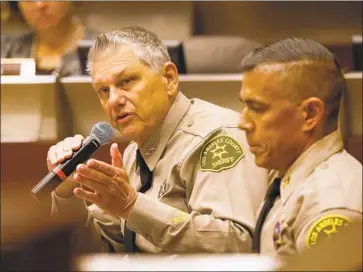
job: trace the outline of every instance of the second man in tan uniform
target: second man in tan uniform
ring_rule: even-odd
[[[253,243],[255,252],[272,255],[284,255],[297,254],[306,248],[310,248],[336,233],[354,220],[362,220],[362,164],[345,151],[338,127],[338,118],[340,101],[345,85],[344,78],[335,58],[326,48],[314,41],[300,38],[289,38],[275,43],[250,53],[243,61],[244,78],[241,93],[241,99],[245,104],[241,114],[240,127],[245,130],[248,142],[259,166],[275,170],[270,173],[270,185],[264,201],[260,209]]]

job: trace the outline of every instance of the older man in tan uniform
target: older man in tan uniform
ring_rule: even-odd
[[[101,35],[97,39],[90,56],[93,85],[99,96],[101,104],[117,129],[132,141],[125,151],[122,159],[116,145],[111,146],[112,166],[93,159],[78,167],[73,181],[66,181],[53,192],[53,214],[76,211],[88,218],[88,226],[93,228],[95,236],[102,239],[105,251],[190,253],[195,252],[250,252],[253,228],[256,222],[255,215],[267,188],[267,171],[255,165],[253,156],[249,150],[244,133],[237,128],[239,114],[198,99],[189,99],[178,91],[177,71],[174,64],[170,62],[165,49],[155,35],[141,28],[126,28],[121,30]],[[48,165],[50,169],[60,162],[81,144],[81,136],[66,139],[50,149],[48,155]],[[152,70],[155,63],[144,56],[135,54],[150,49],[153,59],[163,53],[165,58],[157,69]],[[75,187],[72,183],[89,187],[94,193]],[[82,199],[94,203],[86,208]]]
[[[272,255],[283,255],[300,253],[304,248],[310,248],[337,232],[352,221],[362,219],[362,165],[344,150],[342,139],[337,127],[340,99],[345,86],[344,78],[337,62],[332,54],[323,46],[311,40],[296,38],[290,38],[272,44],[264,48],[251,52],[243,61],[244,78],[240,99],[245,103],[239,126],[246,131],[246,136],[251,150],[255,155],[256,165],[275,170],[270,172],[270,185],[264,201],[260,208],[253,243],[254,252]]]

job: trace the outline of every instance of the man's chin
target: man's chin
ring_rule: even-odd
[[[139,135],[141,134],[134,130],[129,128],[125,128],[123,127],[117,126],[117,129],[120,133],[123,139],[130,141],[136,141],[139,137]]]
[[[263,156],[259,155],[260,156],[256,155],[258,156],[255,155],[255,164],[260,167],[264,168],[268,168],[268,161],[266,161],[266,160]]]
[[[37,29],[36,30],[40,32],[42,31],[46,31],[52,28],[52,25],[49,23],[38,23],[33,27]]]

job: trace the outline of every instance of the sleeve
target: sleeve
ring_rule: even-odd
[[[188,212],[181,211],[142,194],[140,194],[127,221],[127,226],[141,235],[158,247],[169,252],[211,252],[215,253],[240,252],[250,252],[252,247],[251,238],[256,219],[255,215],[258,207],[267,189],[267,170],[255,166],[253,158],[244,144],[243,134],[236,128],[226,130],[220,130],[210,135],[190,153],[184,161],[174,167],[169,178],[181,180],[177,184],[185,184]]]
[[[110,215],[106,213],[96,205],[93,204],[87,207],[88,213],[87,226],[91,229],[93,234],[96,239],[100,240],[102,248],[102,252],[125,252],[123,241],[122,227],[123,223],[121,219]],[[129,174],[134,163],[137,145],[134,143],[127,146],[123,153],[123,161],[125,168]]]
[[[73,196],[69,198],[64,198],[58,197],[54,190],[51,194],[52,202],[51,211],[51,215],[54,216],[61,214],[75,214],[81,218],[87,218],[87,208],[84,202],[78,198],[74,196]]]
[[[345,176],[343,181],[334,170],[334,166],[327,163],[325,167],[321,167],[315,170],[312,181],[305,184],[303,191],[301,194],[302,198],[300,216],[298,216],[293,228],[293,235],[296,246],[296,251],[300,253],[303,249],[313,247],[317,244],[333,235],[346,226],[351,224],[355,219],[362,220],[361,197],[361,191],[356,185],[361,184],[361,171],[351,170],[352,178]],[[353,174],[358,172],[359,175]]]
[[[79,218],[79,225],[77,226],[72,234],[72,248],[77,252],[82,252],[80,253],[89,252],[100,252],[102,247],[99,231],[98,230],[93,223],[93,219],[88,212],[87,206],[84,201],[74,196],[67,198],[61,198],[53,191],[51,194],[52,201],[51,212],[51,216],[55,216],[64,215],[71,216],[75,218]]]
[[[98,251],[107,252],[120,252],[124,251],[123,248],[122,237],[120,223],[120,219],[111,216],[106,214],[94,204],[87,206],[84,201],[74,196],[67,198],[59,198],[54,191],[51,193],[52,199],[51,215],[56,216],[62,214],[78,217],[81,225],[77,228],[73,243],[78,248],[99,248]]]
[[[303,221],[298,227],[296,234],[296,247],[298,252],[300,252],[306,248],[313,248],[316,244],[320,243],[325,240],[339,232],[343,228],[349,225],[354,221],[358,220],[362,221],[362,214],[356,211],[344,209],[330,209],[332,210],[325,211],[313,217],[308,218]]]

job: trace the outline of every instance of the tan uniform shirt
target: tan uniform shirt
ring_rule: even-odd
[[[299,253],[303,248],[312,247],[332,234],[338,232],[340,228],[348,224],[354,219],[362,219],[362,165],[343,149],[343,144],[339,132],[335,131],[314,144],[300,156],[286,173],[282,179],[280,188],[281,192],[281,197],[277,199],[264,224],[261,235],[261,253],[271,255],[287,255]],[[273,171],[270,175],[270,182],[279,174]]]
[[[145,194],[140,193],[127,221],[127,226],[136,233],[136,244],[143,252],[158,252],[165,251],[175,253],[184,252],[251,252],[251,232],[253,231],[256,219],[255,215],[267,189],[267,171],[255,165],[253,155],[249,152],[244,132],[237,128],[239,114],[198,99],[189,100],[183,94],[179,93],[166,118],[140,150],[145,162],[153,173],[153,185]],[[105,216],[101,210],[93,205],[88,208],[91,216],[102,234],[113,246],[116,251],[122,251],[122,234],[124,227],[124,220]],[[138,148],[136,143],[131,143],[126,149],[124,155],[124,165],[133,186],[138,190],[141,186],[139,170],[136,165],[136,152]]]

